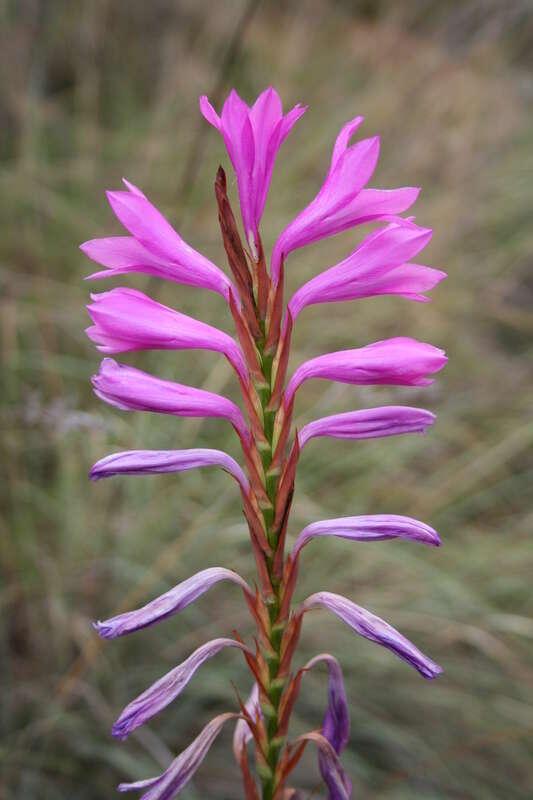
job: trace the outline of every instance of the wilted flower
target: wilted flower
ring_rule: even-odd
[[[212,350],[225,356],[236,372],[247,417],[234,401],[205,390],[159,378],[105,357],[93,381],[95,393],[115,408],[190,417],[215,417],[229,421],[239,436],[245,469],[230,455],[217,449],[133,450],[111,454],[94,464],[90,474],[93,480],[119,475],[148,475],[217,466],[229,473],[238,483],[258,574],[258,587],[254,592],[241,576],[224,566],[204,569],[142,607],[94,624],[101,637],[112,639],[158,623],[182,611],[218,583],[226,580],[239,586],[257,629],[255,648],[247,645],[236,631],[235,638],[217,638],[202,645],[127,705],[112,728],[115,736],[124,738],[176,700],[202,665],[225,648],[240,649],[254,680],[248,701],[239,700],[239,711],[220,715],[207,724],[193,742],[158,777],[119,785],[119,791],[140,790],[143,800],[172,800],[189,781],[227,720],[236,720],[233,748],[247,800],[278,800],[296,800],[303,795],[286,781],[309,742],[317,747],[319,770],[331,800],[348,800],[353,786],[340,761],[350,733],[349,706],[340,664],[332,654],[319,654],[294,672],[292,666],[304,617],[314,608],[328,609],[361,636],[393,652],[430,680],[442,669],[388,623],[343,596],[319,590],[293,610],[292,603],[303,548],[315,537],[329,537],[361,542],[401,539],[439,547],[439,534],[424,522],[390,513],[315,521],[304,527],[287,554],[285,545],[298,461],[303,448],[316,436],[355,440],[425,432],[436,419],[429,410],[404,406],[385,406],[338,413],[311,421],[292,432],[295,393],[305,381],[316,378],[356,385],[428,386],[447,361],[442,349],[402,336],[315,357],[299,365],[287,381],[291,336],[297,318],[307,306],[389,294],[421,302],[446,274],[414,262],[433,232],[397,215],[415,203],[419,190],[411,187],[389,190],[366,188],[377,163],[380,142],[376,136],[350,143],[363,118],[348,121],[336,139],[327,176],[313,201],[283,230],[274,247],[269,271],[259,231],[278,149],[306,108],[297,105],[284,116],[278,94],[270,87],[250,107],[232,90],[219,116],[204,96],[200,102],[202,114],[221,133],[236,175],[246,249],[228,197],[224,169],[218,168],[215,185],[222,239],[233,279],[185,242],[137,187],[125,180],[126,190],[107,192],[111,208],[130,235],[86,241],[81,250],[105,269],[89,276],[93,279],[138,272],[217,292],[225,298],[234,321],[237,338],[161,304],[135,289],[119,288],[92,296],[88,309],[93,323],[86,332],[102,353],[115,354],[138,350]],[[287,258],[294,250],[366,222],[381,223],[346,258],[300,286],[284,308],[283,277]],[[328,667],[328,699],[320,730],[288,740],[290,719],[305,675],[321,662]],[[247,757],[250,741],[254,746],[259,787]]]

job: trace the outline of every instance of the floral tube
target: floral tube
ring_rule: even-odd
[[[132,411],[137,410],[149,411],[187,417],[219,417],[228,419],[244,441],[249,441],[249,431],[241,411],[232,401],[207,391],[157,378],[135,368],[119,364],[110,358],[102,360],[99,373],[92,378],[95,394],[106,402],[122,410]]]
[[[425,376],[441,370],[447,360],[443,351],[429,344],[405,337],[397,337],[392,339],[376,342],[359,349],[341,351],[320,356],[304,363],[294,372],[288,384],[285,394],[286,407],[290,404],[296,391],[303,382],[313,378],[319,378],[351,384],[366,385],[376,385],[429,386],[433,381]]]
[[[112,237],[90,240],[81,245],[81,250],[92,260],[107,268],[89,276],[94,279],[139,272],[174,281],[178,283],[209,289],[218,293],[228,301],[233,284],[230,279],[214,264],[187,244],[174,230],[160,213],[137,188],[126,182],[129,191],[107,192],[108,200],[118,219],[133,236]]]
[[[201,666],[224,648],[237,648],[241,650],[247,650],[245,645],[233,639],[220,638],[211,641],[200,647],[183,662],[161,678],[133,701],[125,708],[113,726],[112,731],[113,736],[124,739],[137,728],[144,724],[178,697]]]
[[[424,434],[428,427],[432,426],[435,420],[435,415],[424,409],[400,406],[388,406],[343,413],[315,420],[303,426],[298,435],[299,443],[301,450],[311,438],[324,437],[343,439],[358,439],[379,438],[408,433],[417,433]]]
[[[101,352],[111,354],[135,350],[164,349],[182,350],[187,349],[201,349],[215,351],[225,355],[236,371],[240,378],[246,382],[248,378],[247,368],[241,350],[233,338],[214,327],[173,310],[154,301],[141,292],[133,289],[119,288],[104,293],[91,295],[92,303],[87,307],[94,324],[85,331]]]
[[[225,452],[212,449],[191,449],[187,450],[154,451],[146,450],[130,451],[112,454],[100,460],[94,464],[90,471],[90,476],[93,481],[117,475],[142,475],[177,472],[204,467],[219,466],[235,478],[244,492],[248,495],[250,487],[248,479],[239,464]]]
[[[136,610],[124,613],[104,621],[98,621],[93,625],[102,638],[111,639],[131,633],[159,622],[181,611],[210,589],[213,585],[223,580],[227,580],[237,584],[243,589],[245,596],[251,594],[246,581],[233,571],[219,567],[212,567],[199,572],[141,608]]]
[[[390,625],[383,620],[344,597],[330,592],[319,592],[306,599],[300,609],[300,613],[304,613],[310,609],[318,606],[326,608],[331,611],[360,635],[392,651],[412,666],[426,679],[433,679],[442,672],[442,668],[426,656]]]

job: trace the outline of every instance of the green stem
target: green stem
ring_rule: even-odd
[[[267,559],[267,567],[274,591],[274,597],[269,598],[267,603],[270,619],[269,639],[271,651],[263,654],[268,665],[269,672],[267,689],[270,703],[263,703],[262,708],[267,734],[266,758],[268,766],[263,765],[258,770],[262,786],[262,800],[272,800],[275,790],[275,774],[280,754],[285,742],[276,737],[279,721],[279,709],[286,683],[284,679],[277,678],[281,659],[280,654],[282,637],[285,629],[285,624],[276,622],[281,603],[280,584],[273,574],[273,559]],[[265,411],[271,397],[271,376],[272,358],[263,356],[264,343],[257,343],[262,360],[265,379],[268,389],[263,386],[260,396],[264,414],[264,433],[270,447],[262,456],[266,471],[273,458],[273,431],[275,414]],[[278,475],[267,477],[266,491],[275,509],[278,487]],[[272,528],[273,519],[266,519],[268,542],[275,548],[279,535]]]

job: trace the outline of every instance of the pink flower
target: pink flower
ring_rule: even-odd
[[[341,351],[319,356],[304,363],[297,368],[290,380],[285,393],[285,404],[289,406],[297,389],[304,382],[312,378],[321,378],[350,384],[367,385],[427,386],[434,382],[425,376],[441,370],[447,360],[443,351],[429,344],[405,337],[397,337],[377,342],[358,349]]]
[[[153,300],[141,292],[133,289],[119,288],[104,293],[91,295],[92,303],[87,306],[94,325],[86,329],[87,334],[101,352],[111,354],[136,350],[159,349],[201,349],[215,351],[225,355],[243,381],[247,384],[248,378],[247,367],[241,351],[235,340],[227,334],[207,324],[173,310]]]
[[[106,358],[101,363],[99,373],[92,378],[95,394],[106,402],[122,410],[131,411],[139,410],[188,417],[215,417],[229,419],[243,441],[249,442],[250,433],[241,410],[229,399],[207,391],[157,378],[135,368],[119,364],[112,359]]]
[[[232,90],[225,102],[220,118],[204,95],[200,100],[200,108],[205,119],[221,132],[236,174],[243,224],[247,241],[254,255],[258,253],[260,246],[258,231],[271,180],[275,158],[281,145],[295,123],[305,113],[306,107],[296,106],[284,117],[280,98],[274,88],[270,87],[259,96],[251,108],[240,98],[236,91]]]
[[[206,288],[219,293],[228,301],[230,289],[237,295],[230,279],[214,264],[187,244],[171,226],[159,211],[152,205],[141,191],[128,182],[124,181],[130,191],[111,191],[106,194],[115,214],[132,236],[99,238],[85,242],[79,247],[89,258],[107,268],[88,277],[94,279],[134,272],[139,272],[193,286]]]
[[[338,135],[333,152],[329,171],[320,190],[314,199],[285,229],[276,242],[272,257],[272,277],[274,284],[278,283],[282,261],[294,250],[367,221],[382,219],[405,210],[415,202],[420,189],[410,187],[393,190],[363,190],[375,170],[379,152],[379,137],[373,137],[349,146],[350,139],[363,120],[359,115],[346,124]]]
[[[384,294],[396,294],[423,303],[429,299],[423,295],[447,276],[444,272],[408,262],[424,248],[431,237],[433,231],[406,222],[402,224],[394,223],[369,235],[346,259],[307,282],[291,298],[288,307],[294,320],[305,307],[313,304],[355,299]]]
[[[317,437],[326,437],[340,439],[357,439],[380,438],[408,433],[425,433],[426,429],[434,423],[435,415],[424,409],[402,406],[386,406],[341,413],[318,419],[306,424],[298,434],[299,445],[302,450],[310,439]]]

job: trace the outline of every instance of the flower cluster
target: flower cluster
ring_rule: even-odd
[[[280,233],[268,269],[259,229],[278,149],[306,108],[297,106],[284,116],[278,94],[270,87],[250,107],[232,90],[219,116],[204,96],[199,103],[203,115],[222,135],[236,175],[245,240],[244,245],[227,195],[225,173],[220,167],[214,184],[222,237],[232,278],[185,242],[139,189],[125,180],[125,190],[108,192],[109,204],[129,235],[92,240],[82,245],[84,254],[104,268],[89,277],[100,278],[138,272],[217,292],[223,297],[234,320],[237,338],[158,303],[139,291],[121,287],[91,297],[89,337],[105,355],[148,349],[208,349],[225,355],[234,370],[241,389],[245,414],[234,402],[216,394],[156,377],[106,357],[93,381],[97,396],[121,410],[149,411],[187,417],[220,417],[229,421],[240,439],[245,469],[226,453],[213,449],[120,452],[101,459],[90,471],[94,480],[115,475],[145,475],[216,466],[228,471],[239,486],[258,575],[258,586],[253,589],[241,576],[224,566],[211,566],[181,582],[146,605],[94,625],[101,637],[116,638],[176,615],[221,580],[239,585],[257,628],[255,646],[249,646],[238,636],[208,641],[126,706],[113,727],[114,736],[125,738],[177,698],[203,663],[228,646],[242,651],[254,679],[252,693],[237,711],[215,717],[159,777],[119,786],[119,791],[140,790],[143,800],[171,800],[188,783],[226,721],[235,720],[234,751],[247,800],[294,798],[299,794],[286,783],[308,742],[317,747],[319,770],[331,800],[350,798],[352,785],[339,760],[349,737],[349,714],[341,667],[334,655],[320,654],[297,670],[292,665],[304,617],[313,607],[329,610],[362,637],[393,652],[430,680],[442,669],[389,624],[347,598],[320,590],[295,608],[292,602],[302,550],[314,537],[326,536],[361,542],[400,538],[433,546],[441,544],[435,530],[420,521],[397,515],[358,516],[314,522],[301,530],[290,552],[286,552],[286,534],[300,451],[315,437],[359,439],[423,432],[434,423],[434,414],[420,408],[397,406],[361,409],[313,420],[295,432],[292,423],[296,392],[304,382],[316,378],[356,385],[426,386],[447,361],[442,350],[410,338],[395,338],[312,358],[299,366],[287,380],[292,328],[306,306],[390,294],[420,302],[446,274],[414,262],[431,237],[431,231],[399,216],[415,202],[419,190],[411,187],[387,190],[365,188],[376,166],[380,144],[377,136],[350,143],[363,118],[350,120],[338,135],[325,181],[312,202]],[[285,305],[283,294],[285,261],[294,250],[366,222],[381,223],[346,258],[305,283]],[[290,741],[289,722],[305,674],[321,662],[328,668],[328,702],[321,728]],[[255,778],[248,760],[247,745],[255,744]]]

